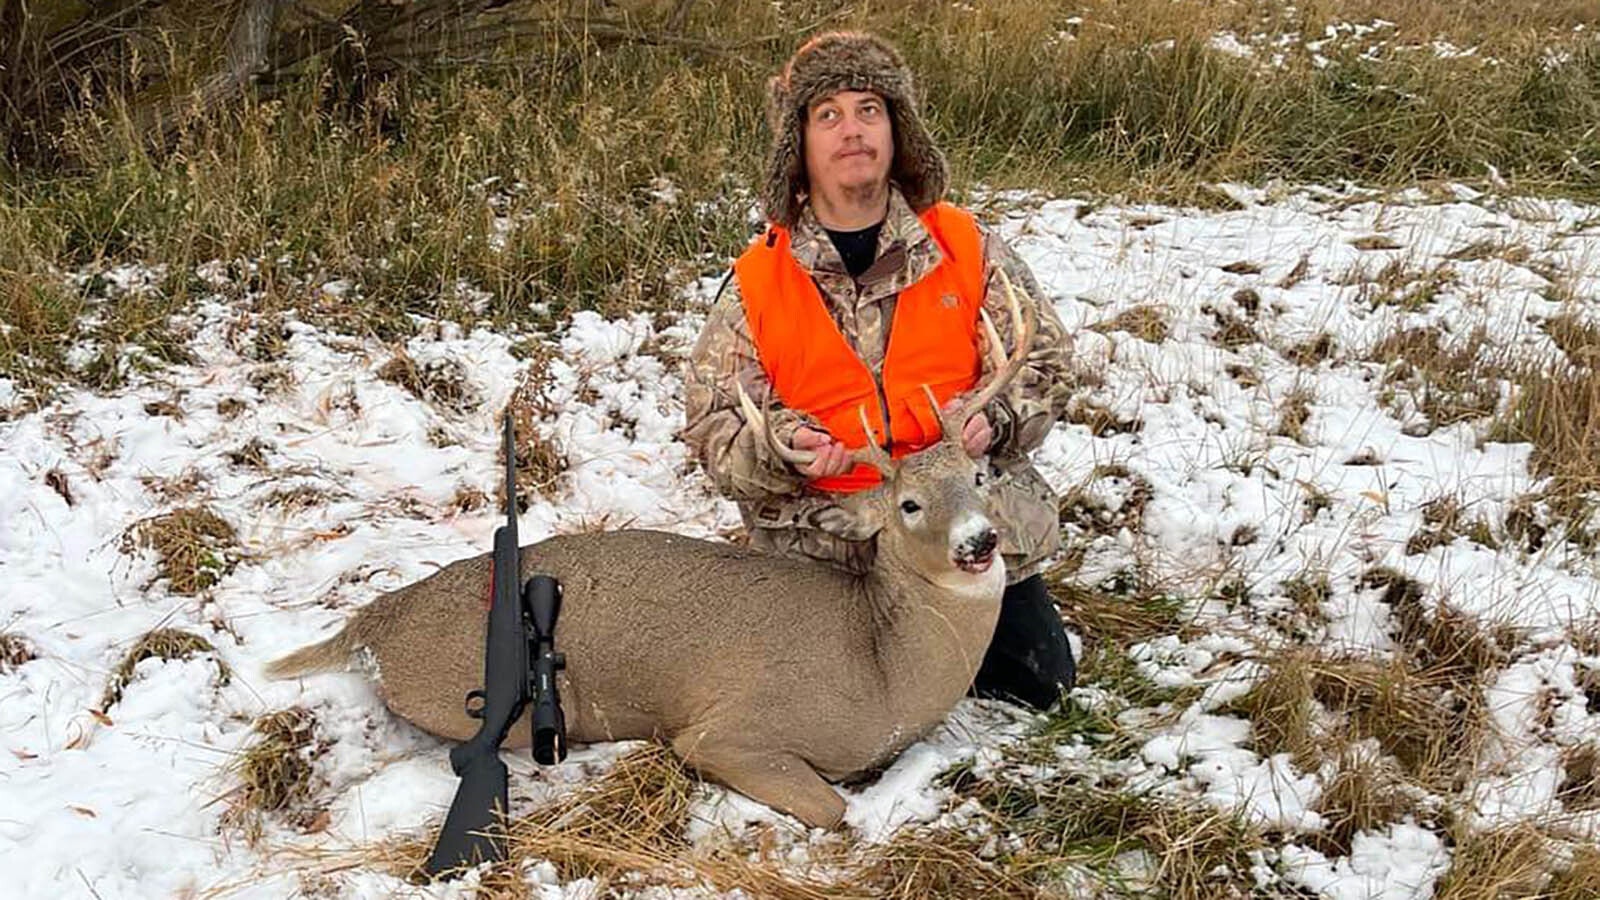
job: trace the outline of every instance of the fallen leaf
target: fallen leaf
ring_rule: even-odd
[[[38,755],[25,750],[17,749],[10,749],[13,756],[22,761],[27,761],[37,759]]]
[[[88,711],[101,725],[109,727],[114,725],[114,721],[105,713],[97,709],[90,708]]]
[[[97,818],[97,813],[91,809],[75,805],[68,804],[68,808],[79,814],[89,818]]]
[[[326,830],[331,823],[331,813],[325,809],[319,811],[305,826],[303,830],[306,834],[320,833]]]

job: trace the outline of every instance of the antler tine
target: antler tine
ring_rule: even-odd
[[[934,392],[927,384],[922,384],[921,388],[926,396],[930,406],[938,421],[941,429],[940,440],[959,441],[966,422],[965,418],[958,418],[962,410],[954,410],[955,415],[951,415],[942,410]]]
[[[758,425],[765,436],[768,444],[776,455],[795,466],[803,466],[815,461],[816,452],[795,449],[776,437],[771,430],[769,420],[748,395],[741,382],[735,386],[739,403],[747,421]]]
[[[1016,292],[1004,268],[998,270],[1006,295],[1013,325],[1015,344],[1010,358],[1005,358],[1000,336],[986,310],[980,309],[980,316],[984,326],[994,367],[989,383],[949,417],[963,426],[968,418],[988,405],[1016,376],[1026,361],[1036,329],[1036,316],[1032,302],[1025,313],[1018,300]],[[955,438],[959,440],[960,428],[954,428]],[[946,434],[952,430],[946,427]]]
[[[858,407],[858,413],[866,440],[863,446],[852,451],[851,456],[852,461],[859,464],[865,464],[877,469],[886,480],[892,475],[898,465],[889,452],[879,445],[867,415],[865,403]]]

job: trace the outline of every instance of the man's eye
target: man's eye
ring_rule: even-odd
[[[874,104],[865,106],[861,110],[861,115],[866,118],[874,118],[882,113],[882,107]]]

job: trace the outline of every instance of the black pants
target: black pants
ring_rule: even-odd
[[[975,679],[972,693],[979,697],[1004,699],[1042,710],[1050,708],[1075,682],[1075,661],[1059,614],[1041,576],[1035,575],[1008,587],[1003,595],[1001,611],[994,636]]]

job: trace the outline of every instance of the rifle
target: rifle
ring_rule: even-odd
[[[554,650],[554,630],[561,600],[560,584],[549,575],[535,574],[519,589],[520,568],[515,481],[514,427],[508,409],[504,424],[506,523],[495,530],[492,563],[491,599],[486,640],[484,687],[467,693],[466,713],[482,722],[475,736],[450,750],[451,768],[461,779],[435,848],[422,870],[429,876],[454,873],[483,861],[500,861],[506,856],[504,820],[509,808],[507,769],[497,753],[506,736],[529,702],[535,704],[532,719],[534,760],[550,765],[566,757],[565,725],[554,675],[565,666],[564,656]]]

